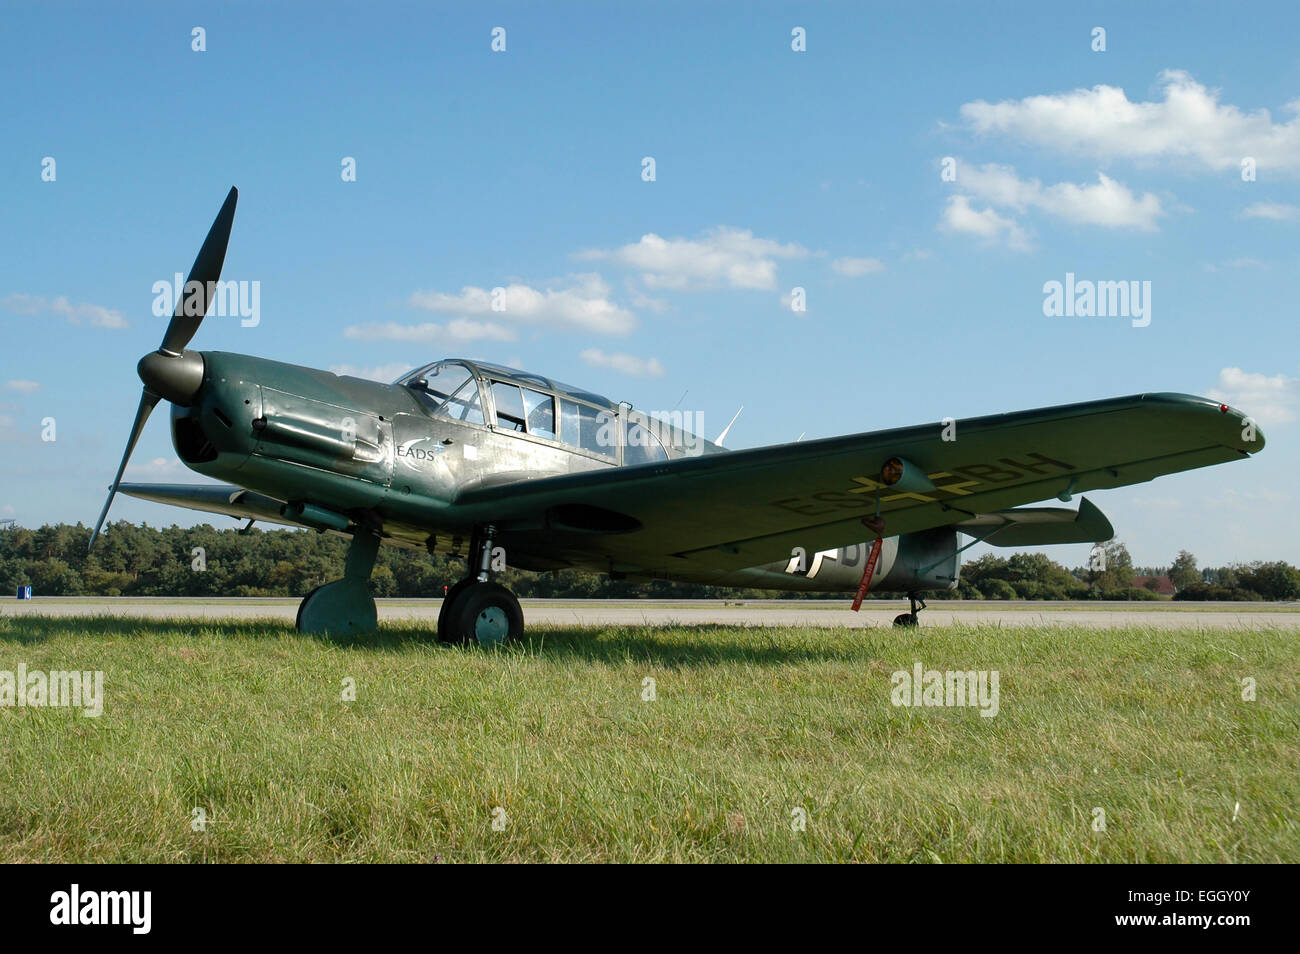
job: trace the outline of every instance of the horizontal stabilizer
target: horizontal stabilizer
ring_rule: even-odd
[[[1084,497],[1077,512],[1067,508],[1018,508],[982,514],[954,525],[956,529],[969,535],[981,538],[990,545],[1001,547],[1020,547],[1059,544],[1103,542],[1112,538],[1114,533],[1111,523],[1101,511]]]

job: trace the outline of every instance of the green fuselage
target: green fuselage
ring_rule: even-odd
[[[204,475],[286,503],[285,517],[306,525],[343,531],[350,526],[369,526],[394,543],[437,551],[462,552],[476,521],[457,512],[456,497],[467,490],[616,467],[619,461],[491,424],[465,423],[433,412],[413,389],[250,356],[223,352],[203,352],[204,383],[189,407],[172,405],[172,439],[186,466]],[[867,556],[864,543],[725,574],[708,571],[707,581],[754,587],[842,592],[856,588]],[[887,539],[872,589],[912,589],[918,584],[911,571],[935,554],[954,550],[955,533],[944,531],[942,541]],[[601,560],[523,553],[510,564],[537,569],[566,566],[605,571]],[[956,558],[925,575],[928,589],[955,585]],[[666,449],[670,457],[686,454],[685,441]],[[689,566],[670,578],[685,580],[698,578]],[[723,450],[707,442],[689,441],[711,453]]]

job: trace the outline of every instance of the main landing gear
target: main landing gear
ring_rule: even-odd
[[[919,612],[927,606],[924,601],[915,591],[908,594],[911,612],[898,615],[893,622],[896,627],[915,628],[919,623]]]
[[[509,590],[491,580],[492,553],[495,528],[489,525],[475,531],[470,541],[467,577],[453,585],[445,596],[438,620],[438,639],[446,643],[476,643],[487,648],[523,638],[524,620],[519,602]]]
[[[299,632],[335,636],[353,636],[371,633],[377,630],[377,612],[375,602],[369,591],[368,582],[375,563],[380,543],[380,536],[359,529],[354,536],[347,552],[343,579],[324,584],[311,591],[301,603],[297,614],[296,625]]]
[[[444,600],[439,614],[438,639],[450,643],[477,643],[484,646],[494,646],[522,638],[524,627],[523,614],[518,601],[508,589],[490,579],[495,528],[488,526],[474,532],[471,538],[468,576],[451,587]],[[360,529],[354,536],[347,552],[344,577],[316,588],[304,598],[298,609],[296,624],[298,632],[343,637],[368,634],[377,631],[377,609],[368,585],[380,544],[380,536]]]

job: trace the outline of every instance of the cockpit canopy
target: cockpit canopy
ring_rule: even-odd
[[[413,371],[394,382],[413,391],[431,412],[463,423],[494,427],[499,431],[512,432],[581,452],[608,462],[635,465],[684,456],[671,438],[665,441],[658,424],[643,413],[620,407],[603,396],[532,373],[489,363],[450,358]]]

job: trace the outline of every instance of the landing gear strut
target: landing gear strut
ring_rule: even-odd
[[[894,621],[895,626],[911,628],[917,627],[919,623],[919,612],[927,606],[918,593],[910,592],[908,595],[911,611],[897,616]]]
[[[347,552],[343,579],[324,584],[311,591],[301,603],[297,614],[296,625],[299,632],[337,636],[352,636],[371,633],[377,630],[377,612],[374,600],[369,591],[368,582],[375,563],[380,543],[380,537],[360,528],[354,535]]]
[[[517,600],[509,590],[491,579],[493,542],[496,532],[493,526],[477,528],[471,538],[468,559],[468,576],[451,587],[444,599],[438,621],[438,639],[447,643],[477,643],[483,646],[496,646],[522,638],[524,625],[522,610]]]

